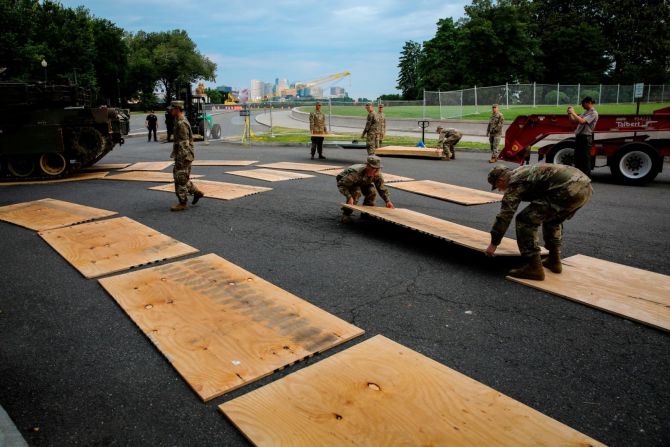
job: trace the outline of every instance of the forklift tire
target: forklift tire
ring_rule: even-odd
[[[212,132],[211,132],[213,140],[214,139],[220,139],[221,137],[221,128],[219,124],[214,124],[212,128]]]
[[[642,185],[651,181],[657,176],[661,169],[661,164],[662,160],[656,151],[653,147],[643,143],[630,143],[622,146],[608,161],[612,175],[620,182],[629,185]]]
[[[202,120],[198,127],[198,133],[202,136],[203,136],[208,140],[212,138],[212,130],[209,125],[209,122],[206,120]]]

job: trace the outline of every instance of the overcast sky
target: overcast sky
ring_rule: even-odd
[[[434,36],[437,19],[449,17],[459,18],[463,16],[463,7],[470,1],[418,0],[413,1],[397,0],[342,0],[335,2],[312,0],[225,0],[114,0],[61,0],[65,6],[85,5],[96,16],[108,19],[128,31],[160,31],[184,28],[196,44],[199,51],[217,63],[216,82],[207,85],[231,85],[236,88],[249,88],[251,78],[273,83],[275,78],[287,78],[289,82],[306,81],[342,71],[350,71],[352,76],[333,84],[346,88],[352,97],[374,98],[383,93],[396,93],[397,66],[399,54],[406,40],[421,42]]]

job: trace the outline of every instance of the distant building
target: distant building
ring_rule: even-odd
[[[229,86],[221,85],[223,86],[218,86],[217,85],[216,90],[221,92],[224,93],[231,93],[233,89],[231,88],[233,87]]]
[[[345,89],[341,87],[331,87],[330,90],[330,95],[331,97],[344,98],[348,97],[348,95]]]
[[[283,90],[287,90],[289,88],[289,84],[287,79],[279,79],[277,85],[277,90],[276,90],[279,95],[281,95]]]
[[[265,97],[272,97],[273,95],[274,85],[271,83],[264,83],[263,94],[262,96]]]
[[[251,80],[251,87],[249,91],[249,100],[251,101],[258,100],[262,98],[264,94],[264,82],[259,80]]]

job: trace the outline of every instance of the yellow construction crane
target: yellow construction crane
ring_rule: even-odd
[[[297,96],[297,91],[301,89],[310,88],[314,87],[318,85],[346,77],[352,75],[348,70],[343,72],[326,76],[311,81],[296,83],[295,88],[286,89],[281,92],[284,96]]]

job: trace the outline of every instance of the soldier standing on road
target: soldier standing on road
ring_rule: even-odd
[[[204,195],[190,180],[191,166],[194,156],[194,150],[193,135],[191,127],[184,115],[184,101],[172,101],[170,111],[171,115],[174,119],[174,137],[173,150],[171,156],[174,160],[173,177],[174,175],[175,190],[179,203],[171,208],[172,211],[180,211],[188,209],[188,193],[193,195],[192,204],[196,204]]]
[[[169,106],[165,113],[165,122],[166,126],[167,138],[166,142],[170,142],[172,138],[173,131],[174,125],[174,119],[172,115],[171,114],[170,108]]]
[[[364,198],[363,206],[374,206],[377,190],[385,203],[387,208],[394,208],[393,204],[390,199],[390,194],[384,183],[381,171],[382,166],[380,157],[372,155],[367,157],[366,164],[356,164],[346,168],[340,173],[336,177],[338,189],[347,199],[347,204],[352,205],[356,205],[362,194]],[[343,208],[342,224],[350,222],[350,216],[353,211],[347,208]]]
[[[152,109],[145,119],[145,126],[148,130],[148,141],[151,142],[152,131],[153,133],[154,142],[158,141],[157,140],[157,125],[158,119],[153,110]]]
[[[586,111],[578,116],[571,105],[567,110],[568,115],[571,120],[579,123],[575,132],[576,140],[576,144],[574,156],[574,166],[590,177],[591,175],[591,148],[593,144],[593,131],[596,126],[598,119],[598,113],[594,108],[595,101],[591,97],[587,96],[582,100],[581,105]]]
[[[377,148],[381,147],[382,145],[383,140],[385,136],[386,128],[384,110],[384,106],[383,104],[379,104],[378,109],[378,113],[377,113],[379,120],[379,136],[377,146]]]
[[[494,104],[492,107],[492,114],[488,125],[486,134],[489,138],[491,153],[491,157],[488,163],[494,163],[497,161],[499,153],[499,145],[503,130],[504,118],[503,114],[499,112],[498,104]]]
[[[454,146],[460,141],[462,137],[462,133],[456,129],[452,128],[445,129],[441,126],[438,126],[436,131],[439,135],[438,143],[437,148],[443,150],[443,160],[450,160],[455,158]]]
[[[529,205],[516,216],[517,243],[522,256],[529,261],[524,266],[510,271],[508,275],[520,278],[539,280],[544,280],[545,274],[543,265],[555,273],[561,273],[562,269],[560,254],[562,239],[563,222],[573,217],[575,213],[589,201],[593,193],[589,178],[579,170],[571,166],[555,164],[540,164],[529,166],[524,166],[511,170],[505,166],[496,166],[489,172],[488,181],[493,188],[504,192],[500,211],[491,230],[491,242],[486,251],[487,256],[492,256],[500,243],[521,201],[529,201]],[[541,224],[545,246],[549,251],[549,258],[541,263],[538,230]]]
[[[368,155],[374,155],[375,151],[378,146],[379,140],[378,136],[380,131],[379,124],[379,116],[374,112],[372,103],[366,103],[366,109],[368,113],[366,125],[362,134],[361,133],[361,138],[366,137],[366,147]]]
[[[323,159],[327,158],[323,154],[323,145],[324,137],[320,136],[314,136],[314,134],[327,134],[327,128],[325,122],[325,116],[321,111],[321,103],[317,102],[315,106],[315,111],[310,113],[309,117],[311,138],[311,159],[314,159],[315,154],[318,150],[318,158]]]

